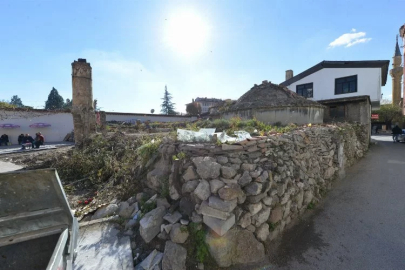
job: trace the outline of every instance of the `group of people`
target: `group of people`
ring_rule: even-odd
[[[41,144],[42,146],[44,143],[44,136],[40,133],[42,132],[39,132],[34,135],[36,135],[35,139],[30,136],[30,134],[23,134],[19,135],[18,139],[18,143],[23,146],[22,147],[21,149],[26,149],[27,144],[31,144],[31,147],[34,148],[39,148]]]
[[[0,141],[0,146],[4,144],[4,145],[8,145],[9,141],[8,135],[7,134],[3,134],[2,136],[1,134]]]

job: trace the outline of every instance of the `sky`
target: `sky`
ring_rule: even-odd
[[[254,85],[266,80],[279,84],[285,80],[285,70],[292,69],[297,74],[324,60],[392,60],[395,47],[395,37],[400,26],[405,23],[403,12],[404,1],[292,0],[248,0],[182,1],[170,0],[146,1],[124,0],[88,0],[84,1],[40,0],[1,0],[0,8],[0,100],[10,100],[13,95],[18,95],[26,105],[42,109],[53,86],[64,99],[72,97],[71,72],[71,63],[79,58],[86,58],[93,70],[93,95],[101,109],[106,111],[148,113],[153,108],[158,114],[166,85],[178,112],[185,112],[185,104],[197,97],[208,97],[237,99]],[[388,77],[386,85],[382,89],[384,99],[391,99],[391,77]]]

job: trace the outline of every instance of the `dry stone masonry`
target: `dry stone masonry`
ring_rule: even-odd
[[[310,204],[319,200],[324,192],[331,188],[332,180],[343,175],[345,168],[361,157],[368,148],[364,126],[344,124],[339,126],[327,125],[312,127],[306,127],[287,134],[256,137],[233,145],[199,144],[175,144],[177,154],[183,152],[187,158],[180,161],[178,173],[178,192],[180,196],[180,213],[191,221],[204,223],[211,232],[206,241],[210,248],[210,252],[220,267],[226,267],[234,264],[260,261],[264,256],[264,247],[262,242],[274,239],[283,232],[286,226],[303,214]],[[240,238],[251,247],[240,251]],[[171,237],[173,242],[180,243],[184,242],[180,236]],[[218,248],[216,241],[227,244]],[[161,149],[168,149],[169,145],[162,145]],[[179,230],[175,232],[169,234],[179,234]],[[181,228],[179,223],[175,228]],[[252,254],[245,255],[252,250]]]
[[[227,144],[187,144],[164,139],[160,146],[158,155],[152,158],[155,162],[148,162],[146,166],[149,172],[145,183],[150,189],[145,199],[146,190],[124,202],[113,202],[98,209],[92,219],[116,215],[125,220],[125,235],[133,235],[133,229],[139,227],[139,234],[145,244],[152,245],[154,250],[140,256],[140,248],[133,247],[136,269],[192,269],[186,264],[194,259],[189,247],[197,244],[193,229],[197,226],[205,235],[203,241],[207,246],[211,256],[219,267],[260,262],[266,257],[264,243],[275,239],[310,207],[320,200],[325,191],[331,188],[333,180],[343,176],[345,169],[363,156],[368,147],[368,132],[364,126],[352,124],[303,127],[288,133],[257,137],[231,145]],[[200,263],[197,269],[203,269],[204,265]]]

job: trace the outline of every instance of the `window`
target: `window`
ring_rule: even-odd
[[[330,118],[335,118],[333,119],[340,118],[345,118],[345,106],[343,105],[339,105],[337,106],[330,106],[329,109],[329,114]]]
[[[313,96],[313,83],[306,83],[308,84],[297,85],[296,88],[296,92],[297,94],[306,98],[312,98]]]
[[[357,92],[357,75],[354,75],[354,76],[339,78],[335,79],[335,95],[342,94],[352,93]]]

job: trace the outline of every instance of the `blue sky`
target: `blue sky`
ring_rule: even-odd
[[[152,108],[159,112],[165,84],[172,95],[177,111],[185,112],[185,104],[195,97],[238,98],[255,84],[265,80],[279,83],[284,80],[285,70],[292,69],[297,74],[323,60],[392,60],[396,35],[401,24],[405,23],[403,15],[404,1],[269,1],[246,0],[186,1],[136,1],[130,0],[90,1],[43,1],[1,0],[0,5],[0,99],[9,100],[12,95],[19,95],[25,105],[42,108],[52,87],[56,88],[64,98],[71,98],[71,63],[78,58],[86,58],[93,68],[93,94],[102,110],[111,111],[148,113]],[[391,98],[391,76],[383,88],[384,98]]]

